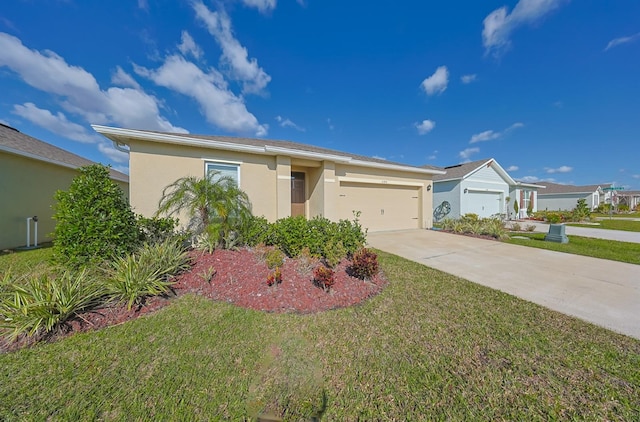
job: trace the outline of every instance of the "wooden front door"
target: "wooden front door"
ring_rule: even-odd
[[[305,189],[305,173],[301,172],[291,172],[291,216],[298,216],[300,215],[305,216],[305,202],[306,198]]]

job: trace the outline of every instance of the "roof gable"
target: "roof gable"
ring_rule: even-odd
[[[0,150],[8,153],[73,169],[94,164],[94,162],[75,154],[27,135],[12,127],[0,123]],[[110,168],[110,178],[128,183],[129,179],[126,174],[117,171]]]
[[[462,180],[470,177],[484,168],[491,167],[504,181],[510,185],[515,185],[516,183],[508,174],[497,162],[495,159],[484,159],[471,162],[445,167],[446,174],[434,176],[434,182],[453,180]]]

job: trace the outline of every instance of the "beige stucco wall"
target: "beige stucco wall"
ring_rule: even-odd
[[[266,217],[270,221],[277,219],[279,203],[284,201],[290,210],[290,181],[276,172],[276,157],[192,147],[185,147],[177,145],[132,141],[130,145],[130,194],[132,206],[135,212],[150,217],[156,212],[164,188],[184,176],[204,177],[206,162],[227,162],[240,164],[240,186],[248,195],[252,203],[254,215]],[[287,167],[283,159],[281,171]],[[284,193],[285,185],[289,196]],[[291,176],[289,171],[286,177]]]
[[[68,189],[74,177],[78,175],[77,170],[19,156],[0,152],[0,249],[14,248],[26,245],[27,217],[38,216],[38,244],[52,240],[50,235],[54,230],[56,221],[52,219],[53,212],[54,195],[57,190],[64,190]],[[123,182],[117,182],[127,197],[128,185]],[[31,222],[31,234],[29,243],[34,244],[34,224]]]

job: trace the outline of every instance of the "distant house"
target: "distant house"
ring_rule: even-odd
[[[468,213],[476,214],[483,218],[498,215],[519,218],[525,217],[529,207],[535,212],[538,208],[537,202],[539,185],[515,181],[494,159],[485,159],[472,162],[450,166],[443,168],[446,173],[434,176],[434,215],[438,220],[445,217],[458,218]],[[520,211],[516,217],[513,204],[517,199]],[[511,199],[508,204],[507,198]]]
[[[545,186],[545,191],[539,193],[538,209],[551,211],[562,210],[568,211],[575,208],[579,199],[584,199],[591,210],[595,209],[601,204],[610,203],[611,199],[611,192],[602,189],[609,188],[612,184],[590,185],[582,186],[566,185],[547,182],[538,182],[539,185]]]
[[[261,215],[271,221],[286,217],[299,215],[309,218],[321,216],[334,221],[354,218],[354,211],[358,212],[362,226],[372,231],[419,228],[430,228],[432,224],[432,176],[444,171],[412,166],[294,142],[221,136],[168,133],[108,127],[93,125],[96,131],[110,139],[119,147],[129,146],[130,188],[131,204],[137,213],[149,216],[155,213],[164,188],[181,177],[190,176],[200,177],[217,172],[233,177],[250,198],[254,215]]]
[[[640,191],[618,191],[615,192],[617,200],[618,205],[623,204],[628,205],[630,210],[634,210],[640,206]]]
[[[14,128],[0,123],[0,250],[19,247],[35,243],[35,224],[30,222],[30,238],[27,243],[27,218],[38,216],[38,244],[52,239],[48,236],[54,231],[55,222],[52,218],[52,206],[54,202],[54,193],[59,189],[64,190],[68,188],[73,178],[78,175],[77,168],[96,163],[22,133]],[[127,194],[128,190],[128,176],[111,169],[111,177]]]

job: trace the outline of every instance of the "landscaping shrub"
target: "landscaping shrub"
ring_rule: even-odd
[[[307,221],[303,216],[282,218],[273,223],[268,231],[267,244],[278,246],[288,257],[297,257],[304,247],[309,248],[309,253],[314,256],[325,256],[326,245],[332,242],[336,246],[340,241],[348,254],[352,254],[365,244],[366,236],[357,220],[352,221],[342,220],[336,223],[322,217],[316,217]]]
[[[572,211],[572,221],[578,222],[583,221],[589,219],[590,215],[590,210],[584,198],[582,198],[577,200],[577,205]]]
[[[480,221],[480,230],[482,235],[487,235],[493,237],[497,239],[502,239],[507,237],[506,229],[505,224],[501,219],[497,218],[485,218]]]
[[[522,229],[520,224],[516,222],[515,222],[511,224],[511,230],[514,231],[521,231],[521,229]]]
[[[281,250],[276,247],[266,252],[265,258],[265,262],[268,268],[271,269],[283,266],[285,255]]]
[[[271,286],[282,283],[282,276],[280,267],[276,267],[274,271],[268,276],[266,282],[268,286]]]
[[[525,230],[529,232],[533,232],[535,230],[536,226],[532,224],[530,224],[525,226]]]
[[[347,250],[341,241],[330,240],[329,242],[325,244],[324,250],[324,254],[325,260],[328,266],[332,268],[336,267],[340,262],[344,258],[347,256]]]
[[[375,275],[378,273],[379,267],[377,256],[374,252],[367,248],[363,248],[354,253],[351,260],[352,262],[348,270],[351,275],[360,279],[365,280],[371,279]]]
[[[335,282],[335,278],[334,269],[330,268],[323,265],[320,265],[314,269],[314,283],[318,286],[322,288],[326,291],[329,291]]]
[[[146,244],[136,253],[117,258],[112,262],[106,285],[109,294],[117,301],[126,302],[129,310],[135,304],[141,304],[146,297],[166,294],[173,283],[170,279],[170,276],[178,273],[188,267],[188,255],[176,241],[167,240],[165,242],[153,245]]]
[[[269,243],[269,239],[271,231],[271,226],[265,217],[257,217],[253,216],[247,220],[246,224],[243,225],[241,229],[240,235],[242,239],[242,243],[247,246],[255,246],[259,244],[264,244]]]
[[[629,210],[629,206],[626,204],[619,204],[617,207],[617,211],[620,212],[628,212]]]
[[[78,272],[66,271],[56,276],[46,273],[35,276],[26,275],[24,279],[15,279],[7,274],[3,277],[0,298],[0,327],[10,340],[14,340],[22,334],[33,336],[51,332],[58,327],[80,312],[97,306],[105,295],[105,290],[101,283],[95,280],[85,269]]]
[[[53,218],[57,221],[54,234],[54,261],[72,268],[77,268],[87,265],[97,263],[115,256],[123,256],[133,251],[139,243],[140,234],[136,222],[136,218],[118,185],[109,178],[109,169],[101,165],[91,165],[79,169],[80,174],[74,179],[67,191],[56,191]]]
[[[165,218],[159,217],[154,217],[148,218],[138,214],[137,218],[137,222],[140,232],[140,241],[148,243],[155,243],[162,242],[177,235],[175,231],[178,225],[178,219],[169,217]]]

